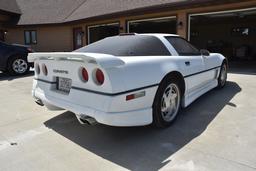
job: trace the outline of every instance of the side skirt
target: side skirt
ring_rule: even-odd
[[[218,83],[218,82],[216,79],[212,81],[207,84],[201,88],[200,89],[196,89],[196,90],[186,95],[184,95],[182,102],[182,107],[184,108],[188,106],[198,98],[207,92],[211,90],[216,87],[217,87]]]

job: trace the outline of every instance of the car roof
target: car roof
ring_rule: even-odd
[[[145,35],[159,37],[164,37],[168,36],[179,37],[179,35],[173,34],[159,33],[147,33],[145,34],[138,34],[141,35]]]
[[[121,36],[134,36],[138,35],[139,36],[140,35],[147,36],[162,37],[170,36],[175,37],[181,37],[179,35],[173,34],[159,33],[122,33],[118,35]]]
[[[118,35],[116,36],[141,36],[139,35],[147,36],[162,37],[170,36],[175,37],[181,37],[179,35],[175,34],[160,33],[121,33]]]

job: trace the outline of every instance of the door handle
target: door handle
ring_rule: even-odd
[[[190,66],[190,61],[186,61],[185,64],[186,66]]]

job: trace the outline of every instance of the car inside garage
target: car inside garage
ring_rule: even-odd
[[[201,49],[207,49],[211,52],[221,53],[231,61],[238,61],[241,63],[251,61],[256,61],[256,13],[256,9],[245,9],[243,10],[230,11],[200,14],[194,14],[190,15],[190,33],[189,37],[192,44]]]
[[[106,24],[91,26],[89,26],[87,30],[88,30],[88,38],[87,43],[89,44],[105,38],[107,37],[114,36],[119,34],[119,23],[109,23],[111,24]]]
[[[172,17],[155,18],[138,20],[132,20],[127,22],[127,31],[130,33],[170,33],[175,34],[176,32],[176,17]]]

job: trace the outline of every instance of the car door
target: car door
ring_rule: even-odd
[[[202,86],[204,86],[206,80],[204,73],[202,73],[205,67],[203,59],[201,55],[189,55],[187,56],[180,56],[184,61],[183,68],[181,69],[185,70],[183,72],[187,74],[183,76],[185,77],[184,78],[186,83],[187,89],[186,87],[187,93],[198,91],[199,91]]]
[[[198,49],[197,49],[187,41],[184,39],[180,37],[174,36],[168,36],[166,38],[176,51],[179,56],[177,58],[179,62],[179,67],[180,65],[185,79],[186,85],[186,93],[189,94],[195,92],[195,93],[199,91],[206,84],[207,78],[205,72],[204,74],[205,68],[205,62],[203,57]]]

